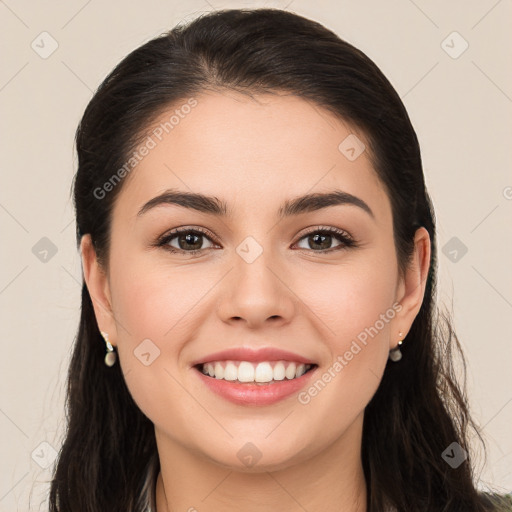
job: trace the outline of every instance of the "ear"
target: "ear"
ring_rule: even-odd
[[[81,239],[80,247],[84,277],[93,305],[98,326],[101,331],[108,333],[110,343],[115,347],[117,343],[117,334],[116,325],[113,314],[110,290],[108,279],[104,270],[98,262],[96,254],[91,238],[90,234],[84,234]]]
[[[431,248],[429,232],[423,227],[421,227],[416,230],[414,241],[414,252],[404,277],[399,284],[397,295],[397,301],[401,304],[402,308],[397,316],[397,329],[396,336],[391,336],[390,345],[391,350],[397,346],[399,330],[403,333],[403,338],[407,335],[415,318],[420,310],[423,301],[430,264]]]

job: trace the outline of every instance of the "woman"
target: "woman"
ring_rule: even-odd
[[[425,186],[418,141],[402,102],[380,70],[365,55],[316,22],[278,9],[216,11],[144,44],[125,58],[103,82],[85,111],[76,136],[79,165],[74,184],[78,242],[84,270],[81,319],[68,379],[69,426],[52,483],[50,501],[51,511],[275,511],[474,511],[507,510],[505,503],[476,491],[468,442],[472,422],[464,394],[453,373],[452,349],[461,350],[450,323],[435,307],[436,247],[434,212]]]

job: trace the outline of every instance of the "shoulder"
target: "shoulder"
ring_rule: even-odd
[[[482,503],[488,505],[493,505],[497,506],[496,512],[505,512],[512,511],[512,493],[505,494],[501,495],[496,493],[490,493],[484,492],[479,494],[482,499]]]

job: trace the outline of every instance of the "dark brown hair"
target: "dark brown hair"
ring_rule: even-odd
[[[414,246],[415,229],[423,225],[430,235],[432,252],[424,300],[403,347],[403,358],[398,364],[388,363],[379,387],[364,413],[362,457],[367,486],[369,512],[380,512],[389,504],[401,512],[421,511],[450,512],[495,510],[478,495],[470,458],[454,469],[441,457],[444,450],[454,442],[470,453],[470,430],[480,436],[469,414],[465,391],[465,368],[461,348],[447,315],[440,313],[434,303],[437,270],[435,221],[433,208],[425,186],[418,140],[402,101],[384,75],[366,55],[318,23],[279,9],[220,10],[200,17],[144,44],[128,55],[104,80],[88,105],[75,135],[79,166],[73,184],[78,246],[83,235],[90,234],[100,263],[107,271],[112,208],[123,182],[99,199],[96,193],[128,159],[152,121],[167,109],[207,90],[233,90],[247,94],[282,93],[293,94],[323,108],[362,132],[367,140],[373,166],[391,200],[395,245],[401,274],[407,268]],[[109,369],[104,363],[105,345],[99,331],[88,290],[83,283],[81,317],[69,371],[66,403],[68,427],[51,485],[50,512],[145,512],[159,466],[153,425],[134,402],[128,390],[119,364]],[[463,381],[455,379],[455,355],[462,357]]]

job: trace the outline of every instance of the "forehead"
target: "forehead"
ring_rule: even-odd
[[[380,208],[386,208],[383,189],[371,164],[366,150],[356,159],[349,159],[343,151],[345,141],[359,140],[361,144],[366,144],[364,135],[312,102],[292,95],[265,94],[252,97],[233,92],[208,92],[178,102],[160,115],[147,129],[142,144],[149,148],[126,177],[116,203],[114,216],[135,220],[138,211],[147,201],[170,188],[216,196],[227,203],[239,213],[261,209],[262,205],[275,204],[275,210],[286,198],[337,188],[362,198],[368,203],[373,203],[372,209],[378,217]]]

